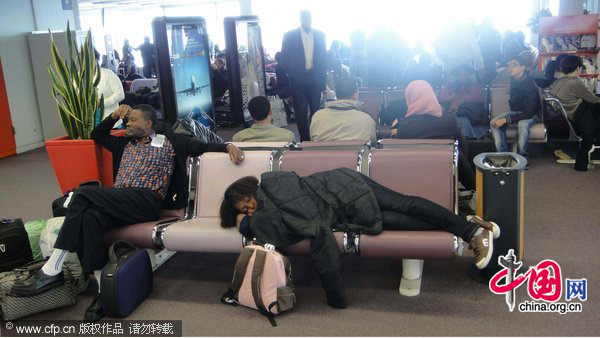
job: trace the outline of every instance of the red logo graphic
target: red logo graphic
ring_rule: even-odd
[[[494,275],[489,284],[490,290],[497,294],[507,294],[507,302],[511,312],[514,308],[515,301],[514,296],[514,290],[528,280],[528,292],[531,297],[536,300],[543,300],[549,302],[555,302],[560,299],[562,292],[561,270],[559,264],[552,260],[545,260],[541,262],[536,266],[531,268],[524,274],[515,275],[516,271],[521,267],[521,262],[516,261],[512,248],[507,255],[499,257],[499,264],[505,268]],[[506,279],[504,284],[499,284],[502,279]]]

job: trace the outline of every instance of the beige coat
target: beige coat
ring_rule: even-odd
[[[376,134],[376,125],[374,120],[367,114],[357,109],[362,102],[351,100],[338,100],[325,103],[326,107],[316,112],[313,117],[310,127],[311,141],[318,141],[369,140],[374,144],[377,142]]]

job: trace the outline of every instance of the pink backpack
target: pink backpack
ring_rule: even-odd
[[[258,310],[261,314],[266,315],[273,326],[277,326],[273,315],[289,310],[293,307],[296,301],[291,276],[291,265],[288,258],[276,251],[274,246],[269,244],[261,245],[254,244],[245,246],[235,264],[233,279],[221,301],[227,304],[234,305],[238,304]]]

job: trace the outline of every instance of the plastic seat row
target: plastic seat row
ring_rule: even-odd
[[[359,100],[363,102],[362,110],[371,116],[378,124],[378,135],[380,138],[389,137],[389,130],[384,126],[379,126],[379,112],[392,101],[404,99],[405,89],[401,87],[397,88],[379,89],[362,88],[359,92]],[[509,103],[509,92],[510,90],[508,86],[495,86],[493,87],[486,87],[485,94],[485,100],[488,104],[487,108],[490,114],[490,118],[493,118],[499,114],[510,111]],[[547,142],[547,132],[543,120],[543,114],[540,114],[542,118],[540,122],[532,127],[530,133],[530,142],[539,143],[543,143]],[[515,126],[509,126],[507,130],[507,139],[516,147],[517,130]]]
[[[570,136],[575,139],[581,144],[582,139],[573,127],[563,106],[559,99],[554,95],[548,91],[543,92],[544,101],[550,105],[553,109],[561,113],[564,118],[569,126]],[[600,146],[594,144],[588,153],[588,163],[592,165],[600,164],[600,161],[595,161],[591,160],[591,155],[595,150],[600,148]],[[574,164],[576,159],[558,159],[556,162],[566,164]]]
[[[245,161],[239,167],[231,163],[227,154],[219,153],[207,153],[195,160],[196,191],[191,195],[193,210],[188,211],[189,219],[168,225],[159,225],[155,241],[171,251],[237,253],[241,251],[245,241],[236,229],[224,229],[220,227],[218,213],[224,190],[237,179],[250,175],[259,177],[264,172],[275,170],[294,171],[301,175],[342,167],[358,170],[391,189],[410,195],[417,195],[431,200],[451,210],[456,210],[456,151],[453,141],[438,142],[427,145],[423,139],[412,144],[395,139],[400,142],[393,147],[378,149],[323,149],[306,147],[301,150],[285,149],[246,151]],[[335,233],[341,252],[376,257],[394,257],[403,259],[403,278],[401,284],[401,293],[407,295],[419,294],[419,290],[423,259],[449,259],[454,256],[456,239],[452,234],[441,231],[385,231],[377,236],[358,235]],[[280,248],[286,254],[308,254],[309,240],[305,240],[287,248]]]

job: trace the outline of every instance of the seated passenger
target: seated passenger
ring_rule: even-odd
[[[359,110],[361,102],[357,101],[358,97],[358,85],[356,79],[349,77],[340,78],[336,84],[336,94],[337,100],[326,103],[324,108],[316,112],[312,118],[310,129],[311,141],[329,141],[358,140],[371,141],[372,145],[376,143],[376,128],[375,121],[367,114]]]
[[[134,65],[129,65],[127,68],[127,75],[125,79],[125,81],[132,81],[138,79],[145,79],[145,77],[139,74],[136,66]]]
[[[225,59],[220,58],[216,58],[215,62],[212,64],[211,71],[212,90],[213,98],[215,101],[220,98],[222,98],[228,89],[228,82],[226,64]]]
[[[251,127],[243,130],[235,134],[232,140],[235,142],[294,142],[295,138],[294,133],[286,129],[277,127],[272,124],[272,114],[269,100],[263,96],[258,96],[251,99],[248,104],[248,109],[255,122]]]
[[[341,266],[338,247],[332,229],[378,236],[382,230],[445,230],[452,233],[466,241],[475,253],[475,262],[478,268],[483,269],[489,264],[493,253],[493,239],[500,235],[500,229],[494,222],[487,222],[474,215],[469,221],[430,201],[417,196],[407,196],[384,187],[366,176],[347,168],[339,168],[300,178],[295,172],[268,172],[262,174],[260,184],[256,177],[249,176],[239,179],[227,188],[220,208],[221,226],[225,228],[237,226],[241,234],[248,239],[255,238],[258,242],[271,244],[279,248],[285,247],[305,239],[310,239],[310,255],[319,274],[329,305],[336,308],[345,308],[347,302],[341,276]]]
[[[100,281],[101,272],[108,260],[107,249],[104,245],[104,234],[114,228],[158,219],[162,209],[180,209],[188,204],[188,186],[186,172],[186,159],[190,156],[198,156],[206,152],[228,152],[232,162],[239,164],[244,158],[243,152],[231,144],[208,144],[199,142],[180,134],[169,133],[156,134],[153,130],[157,122],[156,113],[152,107],[145,105],[139,105],[132,108],[122,104],[118,109],[101,122],[92,132],[92,138],[113,153],[113,167],[116,175],[113,187],[86,186],[76,190],[68,207],[65,219],[49,259],[37,273],[26,279],[15,282],[11,292],[16,295],[26,297],[37,295],[64,284],[62,268],[67,252],[77,252],[84,273],[93,272],[96,280]],[[97,295],[85,313],[84,320],[95,321],[104,316],[99,295]],[[125,137],[110,136],[110,131],[117,121],[127,118]]]
[[[554,82],[550,88],[550,92],[558,97],[562,104],[574,129],[581,138],[574,168],[579,171],[587,171],[588,163],[588,154],[595,140],[600,139],[600,98],[596,97],[583,83],[579,78],[583,64],[581,58],[575,55],[568,55],[562,60],[561,65],[562,71],[565,75]]]
[[[506,138],[506,126],[511,125],[516,125],[518,129],[518,153],[528,159],[528,148],[530,128],[539,121],[539,115],[541,108],[538,88],[532,78],[527,74],[525,63],[518,55],[510,58],[507,64],[511,78],[509,103],[510,111],[500,114],[493,119],[490,124],[497,152],[506,152],[510,151]]]
[[[451,72],[455,81],[443,87],[440,96],[439,101],[445,111],[453,113],[457,116],[459,126],[465,136],[469,138],[481,138],[489,130],[489,116],[484,106],[484,92],[482,86],[472,81],[474,71],[470,66],[464,65],[460,65]]]
[[[468,190],[475,190],[475,174],[474,169],[469,161],[468,149],[466,140],[458,128],[456,116],[451,112],[443,113],[441,107],[436,98],[432,88],[426,81],[418,80],[410,83],[406,89],[405,94],[408,110],[405,117],[397,120],[392,126],[392,137],[402,139],[450,138],[459,141],[459,149],[458,174],[460,182]]]

